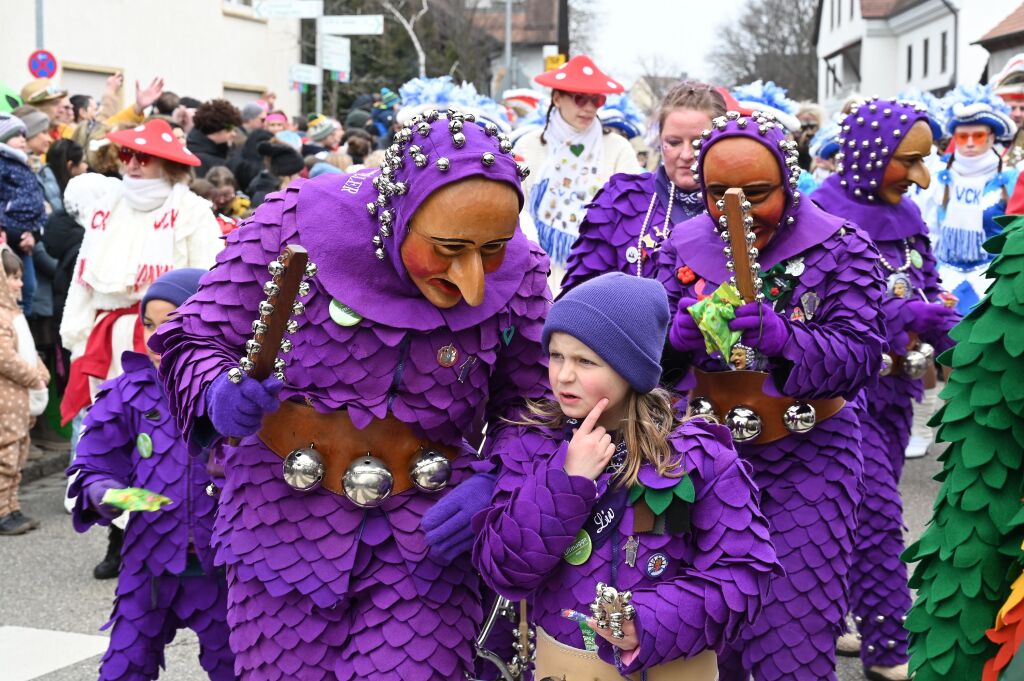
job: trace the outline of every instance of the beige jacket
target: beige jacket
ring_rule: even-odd
[[[1,267],[0,269],[0,449],[28,435],[31,423],[29,412],[29,388],[41,380],[46,384],[49,380],[49,374],[42,362],[38,361],[34,368],[19,356],[17,335],[14,325],[14,318],[22,312],[9,285]]]

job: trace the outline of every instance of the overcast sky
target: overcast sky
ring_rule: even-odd
[[[704,58],[714,43],[716,30],[720,24],[734,19],[745,0],[594,0],[597,15],[595,35],[591,38],[592,56],[600,68],[629,87],[635,79],[645,73],[640,60],[658,60],[664,75],[673,75],[685,70],[690,77],[705,78],[710,75],[710,68]]]

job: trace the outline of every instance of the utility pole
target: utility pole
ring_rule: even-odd
[[[36,49],[40,50],[44,49],[44,0],[35,0],[35,29]]]
[[[512,72],[512,4],[513,0],[505,0],[506,7],[505,16],[505,30],[504,59],[506,87],[509,88],[515,87],[514,78]]]
[[[558,0],[558,50],[560,54],[565,55],[567,61],[570,57],[569,52],[570,47],[569,30],[569,0]]]

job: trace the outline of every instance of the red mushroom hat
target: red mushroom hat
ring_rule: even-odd
[[[130,129],[109,133],[107,137],[112,143],[162,159],[189,166],[201,166],[201,160],[175,138],[169,124],[165,120],[155,119]]]
[[[614,94],[623,93],[625,89],[621,84],[600,70],[588,56],[578,55],[555,71],[547,71],[535,77],[536,82],[550,88],[567,92],[589,94]]]

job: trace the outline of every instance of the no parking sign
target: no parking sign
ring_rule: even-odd
[[[28,61],[28,68],[31,74],[37,78],[49,78],[54,76],[58,68],[58,63],[54,54],[46,50],[36,50],[30,54]]]

